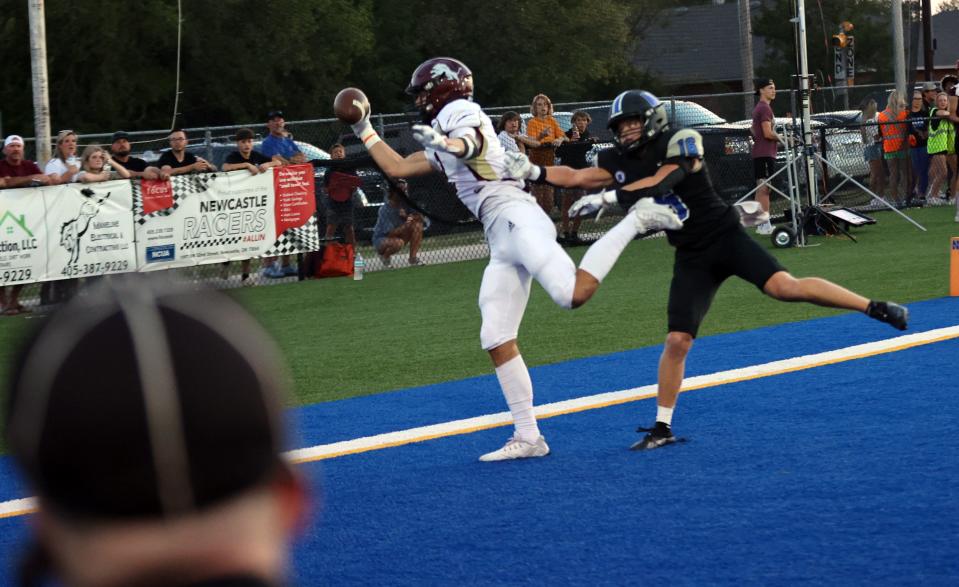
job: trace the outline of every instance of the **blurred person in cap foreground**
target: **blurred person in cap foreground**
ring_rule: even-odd
[[[280,454],[284,442],[283,399],[287,381],[271,341],[247,313],[227,297],[211,292],[185,292],[160,280],[133,275],[99,282],[89,295],[75,298],[50,316],[21,349],[8,386],[6,434],[9,449],[37,496],[38,511],[33,521],[34,543],[22,562],[20,578],[22,585],[36,585],[53,576],[66,585],[85,587],[138,586],[272,586],[285,584],[289,542],[307,514],[305,488]]]

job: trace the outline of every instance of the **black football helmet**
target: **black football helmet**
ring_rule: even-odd
[[[612,131],[616,146],[622,153],[630,152],[653,140],[669,127],[669,118],[664,105],[655,95],[643,90],[629,90],[618,95],[611,103],[607,127]],[[643,131],[640,138],[627,144],[622,144],[619,137],[618,126],[621,121],[630,118],[639,118],[643,123]]]
[[[430,58],[419,65],[413,73],[406,93],[415,97],[416,101],[415,106],[423,116],[423,121],[427,123],[431,121],[447,103],[460,98],[471,98],[473,93],[473,78],[470,69],[464,64],[456,59],[445,57]],[[421,99],[420,95],[423,92],[427,93]]]

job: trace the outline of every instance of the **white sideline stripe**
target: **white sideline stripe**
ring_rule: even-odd
[[[746,367],[686,378],[681,391],[686,391],[774,375],[872,356],[959,337],[959,326],[952,326],[864,344]],[[476,417],[420,427],[290,451],[286,455],[293,463],[303,463],[423,441],[445,436],[464,434],[513,423],[508,411]],[[655,395],[656,383],[634,388],[591,395],[537,406],[534,411],[539,419],[644,399]]]
[[[957,325],[834,350],[688,378],[684,380],[683,392],[823,366],[940,342],[959,337],[959,325]],[[437,438],[471,433],[477,431],[512,424],[512,419],[508,411],[475,417],[289,451],[283,455],[292,462],[298,464],[415,443]],[[655,397],[656,385],[652,384],[634,388],[592,395],[536,406],[535,411],[539,418],[547,418]],[[16,516],[33,513],[37,507],[34,497],[0,502],[0,518]]]

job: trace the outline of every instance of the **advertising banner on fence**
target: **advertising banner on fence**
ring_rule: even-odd
[[[133,271],[136,267],[133,220],[130,212],[132,204],[131,181],[119,180],[86,184],[68,184],[53,190],[45,190],[47,237],[46,241],[47,273],[44,279],[57,279],[92,276]]]
[[[137,265],[133,242],[133,223],[130,211],[132,202],[130,181],[113,181],[94,184],[71,184],[53,187],[13,189],[0,191],[0,285],[133,271]]]
[[[37,188],[0,190],[0,285],[5,285],[38,281],[46,271],[45,232],[45,209],[42,191]]]
[[[254,257],[310,251],[318,248],[319,240],[314,216],[315,204],[312,165],[298,165],[271,169],[255,176],[244,170],[217,174],[188,174],[175,176],[169,181],[142,181],[133,183],[133,209],[136,226],[137,256],[141,271],[245,259]]]

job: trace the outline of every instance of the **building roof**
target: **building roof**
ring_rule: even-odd
[[[639,69],[647,71],[668,84],[735,81],[742,81],[742,61],[740,53],[739,34],[740,26],[738,3],[732,3],[677,7],[670,9],[647,30],[633,58],[633,64]],[[762,64],[765,51],[764,38],[753,34],[753,61],[755,70]]]
[[[934,68],[951,70],[955,69],[957,59],[959,59],[959,37],[956,33],[959,29],[959,11],[948,11],[932,15],[932,37],[936,44],[933,60]],[[919,34],[917,68],[922,69],[923,65],[922,50],[923,44],[921,27],[919,27]]]

